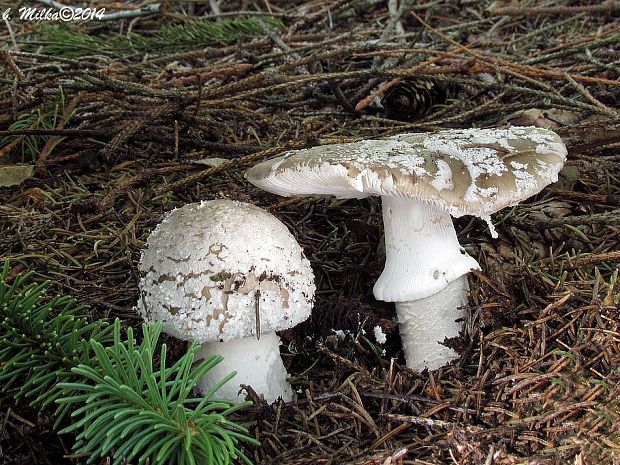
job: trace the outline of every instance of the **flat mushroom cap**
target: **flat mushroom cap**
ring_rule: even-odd
[[[140,276],[138,309],[146,321],[162,321],[164,332],[181,339],[205,342],[254,336],[256,332],[256,311],[260,313],[260,326],[263,333],[289,328],[310,317],[315,289],[313,272],[300,246],[284,224],[271,214],[253,205],[227,200],[213,200],[184,206],[169,213],[149,236],[139,264]]]
[[[482,129],[448,130],[435,133],[419,133],[403,134],[384,140],[368,140],[352,143],[328,145],[287,152],[283,156],[260,163],[246,172],[246,178],[255,185],[270,192],[284,196],[316,194],[334,195],[343,198],[361,198],[371,195],[405,197],[427,201],[457,217],[468,214],[485,217],[507,206],[514,205],[543,189],[546,185],[555,182],[566,158],[566,149],[559,136],[552,131],[535,127],[512,127],[505,129]]]

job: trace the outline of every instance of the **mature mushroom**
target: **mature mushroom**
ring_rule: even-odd
[[[386,140],[367,140],[354,143],[329,145],[289,152],[278,158],[259,163],[246,173],[246,178],[258,187],[280,195],[328,194],[343,198],[361,198],[371,195],[382,196],[386,254],[385,269],[373,288],[376,299],[395,302],[407,365],[415,369],[435,369],[449,362],[456,354],[441,343],[447,338],[457,336],[462,326],[454,320],[463,318],[468,288],[466,273],[471,269],[479,269],[478,263],[459,245],[450,215],[457,217],[468,214],[480,217],[488,223],[493,237],[497,237],[489,216],[504,207],[517,204],[555,180],[566,158],[566,149],[559,136],[548,130],[531,127],[512,127],[507,129],[476,129],[443,131],[432,134],[402,134]]]
[[[237,376],[218,391],[218,397],[241,400],[239,384],[248,384],[269,402],[281,397],[285,400],[292,400],[292,389],[286,381],[287,373],[279,354],[280,340],[275,331],[290,328],[309,317],[313,303],[315,289],[313,272],[301,248],[285,225],[272,215],[253,205],[227,200],[215,200],[185,206],[170,212],[149,236],[139,264],[141,296],[137,307],[145,319],[162,321],[164,331],[177,338],[204,343],[199,352],[201,358],[220,353],[224,359],[199,382],[198,388],[203,393],[229,373],[237,370]]]

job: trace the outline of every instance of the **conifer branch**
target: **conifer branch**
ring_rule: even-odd
[[[0,385],[3,392],[13,392],[16,400],[28,399],[34,408],[55,407],[55,427],[73,420],[59,432],[76,434],[75,453],[86,458],[88,464],[108,457],[111,464],[134,463],[193,465],[203,463],[226,465],[240,461],[251,465],[250,459],[239,449],[241,444],[258,445],[246,429],[228,418],[232,414],[246,407],[250,402],[238,404],[217,399],[217,390],[235,374],[230,375],[213,387],[206,397],[196,398],[191,392],[198,380],[222,358],[217,356],[193,363],[199,345],[193,344],[185,354],[168,367],[167,362],[167,345],[163,344],[156,355],[161,324],[143,324],[142,339],[138,344],[131,327],[123,338],[119,319],[112,325],[104,321],[89,322],[86,308],[67,295],[46,299],[47,283],[31,283],[32,272],[17,276],[9,286],[10,267],[6,260],[0,274]]]

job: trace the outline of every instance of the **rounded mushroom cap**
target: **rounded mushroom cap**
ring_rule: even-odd
[[[146,321],[162,321],[165,332],[178,338],[203,342],[248,337],[256,334],[256,314],[259,313],[260,328],[263,333],[289,328],[308,318],[312,308],[315,289],[313,272],[300,246],[284,224],[271,214],[253,205],[227,200],[214,200],[184,206],[169,213],[149,236],[139,264],[140,277],[138,309]]]
[[[281,157],[260,163],[247,171],[246,177],[250,182],[267,191],[284,196],[316,194],[334,195],[343,198],[360,198],[373,195],[415,198],[429,202],[457,217],[468,214],[485,217],[507,206],[513,205],[538,192],[551,182],[555,182],[566,158],[566,148],[557,134],[545,129],[533,127],[513,127],[505,129],[482,129],[448,130],[430,134],[422,133],[403,134],[384,140],[367,140],[353,143],[329,145],[288,152]]]

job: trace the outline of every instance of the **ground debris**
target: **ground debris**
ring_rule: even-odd
[[[283,334],[283,358],[298,398],[294,403],[266,405],[250,393],[256,404],[238,418],[263,445],[246,453],[258,464],[325,465],[456,464],[620,464],[620,283],[618,279],[620,216],[620,112],[620,40],[613,2],[547,2],[544,7],[523,7],[513,2],[434,1],[220,2],[188,2],[163,2],[161,11],[120,20],[59,25],[11,20],[1,34],[7,45],[0,55],[0,165],[35,164],[35,174],[17,186],[0,189],[0,256],[10,258],[16,271],[36,270],[38,279],[50,279],[54,291],[70,294],[91,307],[92,317],[121,317],[126,324],[137,325],[137,264],[144,241],[166,211],[194,201],[222,198],[251,202],[271,211],[294,231],[314,269],[319,290],[312,319]],[[570,155],[557,183],[519,207],[502,210],[492,218],[501,238],[492,241],[483,222],[467,217],[455,220],[460,241],[483,269],[470,275],[470,311],[462,338],[448,342],[462,355],[456,363],[433,372],[414,372],[404,366],[393,304],[374,301],[371,288],[383,267],[381,208],[379,199],[278,198],[247,184],[242,175],[249,166],[289,149],[446,128],[489,127],[522,120],[556,130],[567,143]],[[48,418],[0,396],[0,464],[71,463],[70,446],[54,435]],[[404,121],[392,119],[380,101],[392,86],[413,77],[451,91],[415,100],[426,105]],[[124,14],[136,10],[127,3],[103,0],[97,4]],[[184,351],[184,344],[169,338],[172,353]],[[387,339],[380,343],[373,336],[377,325]],[[14,4],[0,0],[0,12]],[[208,166],[195,160],[218,160]]]

